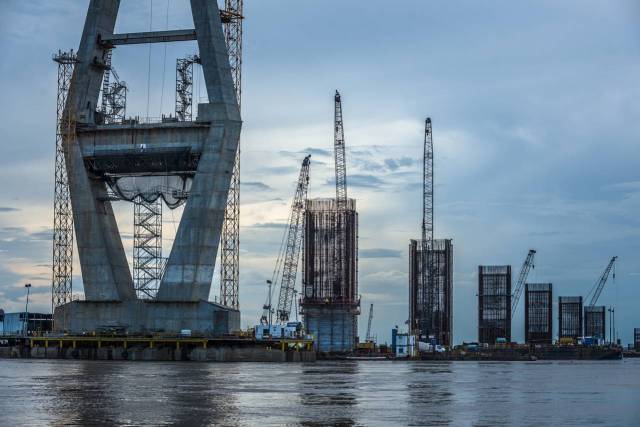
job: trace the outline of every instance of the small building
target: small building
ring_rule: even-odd
[[[583,318],[582,313],[583,304],[581,296],[560,296],[558,300],[558,317],[559,321],[558,325],[558,335],[560,340],[565,339],[572,339],[576,341],[582,336],[583,326],[582,322]]]
[[[511,266],[507,265],[503,266],[479,266],[478,283],[478,323],[479,331],[478,335],[480,343],[495,344],[499,338],[507,342],[511,342]]]
[[[634,347],[636,351],[640,351],[640,328],[634,328]]]
[[[552,283],[527,283],[525,286],[525,342],[529,344],[546,344],[550,345],[552,342]]]
[[[417,351],[416,344],[416,336],[412,334],[408,333],[400,333],[396,327],[392,331],[392,350],[394,353],[396,358],[403,358],[410,357],[416,355]]]
[[[3,335],[16,335],[23,334],[26,326],[29,334],[47,332],[52,331],[53,322],[53,318],[51,314],[43,313],[28,313],[28,326],[26,321],[27,317],[25,312],[18,312],[14,313],[3,313],[1,317],[2,326],[0,330]]]
[[[584,306],[584,336],[592,338],[594,343],[602,343],[605,339],[605,330],[606,310],[604,306]]]

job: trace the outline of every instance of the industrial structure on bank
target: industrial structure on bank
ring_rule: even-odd
[[[360,301],[358,293],[357,243],[358,239],[358,217],[355,199],[348,198],[344,129],[343,123],[342,102],[340,94],[336,91],[334,99],[334,146],[336,195],[335,199],[311,199],[306,202],[303,256],[303,276],[302,285],[303,291],[301,307],[306,331],[314,336],[317,350],[325,352],[341,352],[353,350],[357,342],[358,316],[360,312]]]
[[[56,147],[53,266],[53,290],[54,328],[59,331],[84,332],[109,327],[123,328],[132,333],[190,330],[206,333],[226,333],[239,329],[238,292],[238,215],[241,70],[242,0],[226,0],[225,9],[220,11],[215,1],[191,0],[194,29],[113,34],[120,0],[91,0],[78,52],[59,52],[53,59],[59,64],[58,83],[58,125]],[[157,120],[126,118],[126,86],[115,72],[113,65],[114,50],[133,44],[163,43],[196,40],[200,52],[177,61],[176,114]],[[119,199],[134,203],[134,269],[130,271],[111,203]],[[162,202],[172,209],[184,204],[184,210],[169,257],[165,263],[161,253]],[[209,101],[199,104],[194,118],[192,92],[194,63],[201,65]],[[72,300],[72,266],[74,237],[77,245],[86,300]],[[208,300],[217,253],[221,255],[220,304]]]
[[[422,236],[421,240],[411,240],[409,247],[409,327],[411,332],[419,336],[421,340],[432,341],[436,344],[447,346],[452,345],[453,297],[453,247],[451,239],[434,239],[434,165],[432,123],[429,117],[425,121],[423,161],[423,187]]]

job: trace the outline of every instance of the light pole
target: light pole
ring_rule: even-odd
[[[28,315],[28,309],[29,299],[30,289],[32,285],[28,283],[24,285],[27,290],[27,294],[25,310],[24,332],[24,335],[27,336],[28,334],[28,324],[29,320]]]

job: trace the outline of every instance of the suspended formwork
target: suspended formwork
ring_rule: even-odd
[[[606,308],[603,306],[584,306],[584,336],[599,340],[605,340],[605,332]]]
[[[537,283],[533,284],[527,283],[525,286],[525,342],[533,344],[552,344],[552,283]]]
[[[418,332],[422,341],[435,339],[437,344],[450,346],[452,342],[452,311],[453,273],[453,250],[452,239],[438,239],[433,241],[411,240],[409,247],[409,317],[412,329]],[[430,260],[425,264],[432,267],[423,274],[422,269],[423,251],[426,247],[426,256]]]
[[[316,350],[323,352],[347,352],[353,349],[357,340],[357,316],[359,312],[360,301],[358,296],[357,265],[358,216],[355,207],[355,199],[348,199],[346,209],[338,209],[334,199],[313,199],[306,202],[303,254],[303,293],[301,308],[307,332],[314,336]],[[337,239],[337,230],[344,230],[344,239]],[[342,254],[342,262],[338,262],[338,254]],[[338,247],[339,242],[344,245],[343,249]]]
[[[582,310],[583,304],[581,296],[560,296],[558,300],[558,320],[559,318],[558,330],[560,339],[569,338],[576,340],[581,337],[583,328],[582,321]]]
[[[495,344],[498,339],[505,339],[508,343],[511,339],[511,266],[479,266],[479,285],[478,289],[479,305],[479,316],[478,320],[479,330],[479,342],[491,344]]]

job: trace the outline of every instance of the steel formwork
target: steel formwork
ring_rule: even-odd
[[[504,338],[507,342],[511,341],[511,266],[479,266],[479,289],[478,293],[479,301],[479,318],[478,322],[479,330],[479,342],[484,343],[495,344],[498,338]]]
[[[434,338],[438,344],[450,346],[452,342],[452,324],[453,264],[453,250],[452,239],[438,239],[425,242],[421,240],[411,240],[409,247],[409,317],[412,329],[419,331],[421,339]],[[426,246],[426,256],[431,259],[425,265],[431,265],[433,269],[422,274],[422,263],[423,250]],[[432,241],[434,248],[428,248]]]
[[[634,328],[634,346],[635,350],[640,351],[640,328]]]
[[[357,266],[357,240],[358,216],[355,207],[355,199],[349,199],[346,210],[338,211],[334,199],[312,199],[306,201],[303,261],[303,284],[304,288],[303,303],[356,303],[358,299]],[[337,245],[337,238],[336,234],[338,221],[344,222],[345,230],[344,248],[340,251]],[[335,256],[339,253],[344,254],[344,279],[339,282],[336,278],[340,276],[336,270]]]
[[[322,336],[323,344],[316,344],[319,351],[349,351],[355,347],[357,332],[357,318],[360,302],[358,294],[357,265],[358,216],[354,199],[348,199],[346,209],[338,209],[335,199],[312,199],[306,201],[303,253],[303,296],[301,302],[301,309],[307,331],[318,338]],[[337,234],[338,229],[343,229],[345,239],[338,239]],[[338,254],[343,254],[343,263],[336,263],[335,259]],[[344,242],[344,248],[337,248],[338,242]],[[341,267],[342,272],[336,270]]]
[[[535,344],[552,344],[552,283],[537,283],[533,284],[527,283],[525,286],[525,342]]]
[[[570,338],[577,340],[582,334],[583,327],[582,320],[582,310],[583,304],[581,296],[572,297],[570,296],[566,297],[560,296],[558,300],[558,320],[559,318],[558,330],[559,338]]]
[[[584,335],[595,339],[604,340],[605,338],[605,332],[606,308],[603,306],[584,306]]]

